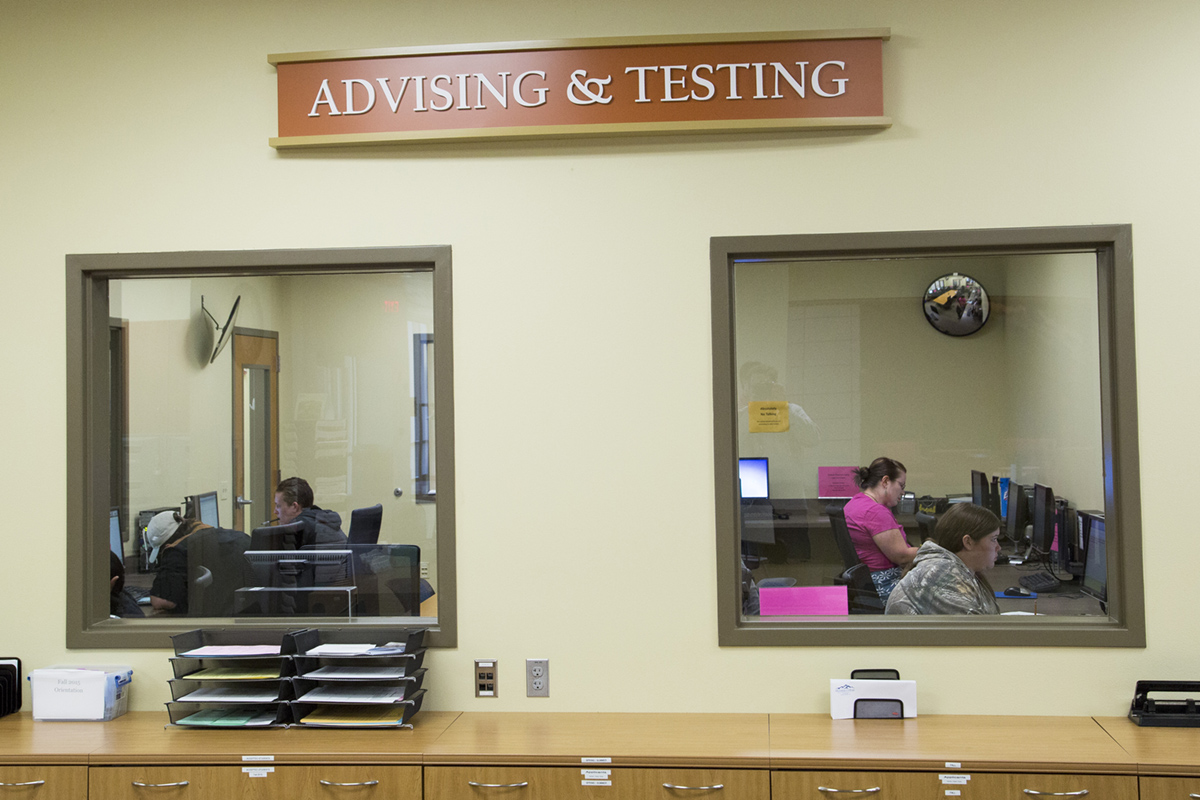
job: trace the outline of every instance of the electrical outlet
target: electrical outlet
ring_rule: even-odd
[[[549,690],[548,659],[527,659],[526,677],[527,681],[527,697],[549,697]]]
[[[420,577],[425,579],[429,579],[429,562],[425,561],[420,561]]]
[[[498,662],[494,659],[489,660],[475,660],[475,697],[497,697],[497,666]]]

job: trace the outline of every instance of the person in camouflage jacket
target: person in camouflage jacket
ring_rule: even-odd
[[[933,538],[921,545],[910,569],[899,581],[888,600],[886,614],[926,615],[931,614],[999,614],[993,588],[982,574],[993,566],[1000,551],[999,536],[1000,521],[992,512],[977,505],[961,503],[953,506],[938,521]]]

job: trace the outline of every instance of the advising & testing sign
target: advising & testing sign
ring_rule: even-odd
[[[279,135],[269,141],[276,148],[464,138],[796,128],[884,128],[891,123],[883,114],[882,44],[890,35],[887,28],[855,31],[767,33],[720,36],[587,40],[271,55],[268,60],[277,67]]]

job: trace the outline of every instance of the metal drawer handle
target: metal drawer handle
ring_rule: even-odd
[[[1193,793],[1189,794],[1189,798],[1191,798],[1191,800],[1200,800],[1200,794]]]
[[[36,781],[18,783],[0,783],[0,787],[17,787],[40,786],[45,784],[45,780],[38,780]]]
[[[699,786],[697,787],[677,785],[669,783],[663,783],[662,786],[667,789],[691,791],[702,791],[719,790],[724,788],[724,784],[718,784],[707,786]]]
[[[1024,794],[1034,796],[1067,797],[1082,797],[1089,794],[1089,790],[1086,789],[1074,792],[1041,792],[1029,789],[1023,789]]]
[[[877,793],[881,791],[881,787],[874,787],[866,789],[849,789],[851,790],[831,788],[822,786],[818,786],[818,791],[824,793],[831,793],[872,794]]]
[[[379,780],[373,780],[354,783],[345,783],[331,782],[320,778],[319,783],[324,786],[345,787],[374,786],[379,784]]]
[[[496,784],[480,783],[472,781],[468,781],[469,786],[481,788],[518,788],[525,787],[529,785],[527,781],[509,784]]]
[[[185,780],[180,782],[172,783],[155,784],[132,781],[132,786],[143,788],[158,788],[181,787],[188,786],[189,782]]]

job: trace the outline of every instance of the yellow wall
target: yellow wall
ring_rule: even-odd
[[[1192,76],[1200,73],[1200,6],[1189,0],[950,3],[615,0],[605,3],[498,0],[437,4],[281,2],[181,4],[125,0],[96,4],[0,0],[0,151],[3,162],[0,238],[8,343],[0,352],[0,481],[8,511],[0,643],[30,668],[65,662],[126,662],[135,666],[135,706],[160,710],[167,696],[167,651],[71,652],[64,648],[65,549],[64,254],[86,252],[451,244],[454,263],[460,647],[429,657],[430,709],[827,711],[827,679],[860,666],[893,666],[918,681],[924,713],[1120,714],[1138,678],[1187,675],[1200,652],[1196,617],[1179,609],[1191,597],[1200,545],[1187,518],[1188,461],[1200,442],[1190,403],[1200,383],[1187,346],[1194,336],[1188,301],[1200,279],[1188,242],[1195,227],[1198,156]],[[1144,649],[720,649],[716,643],[708,240],[715,235],[1088,224],[1134,224],[1148,646]],[[884,132],[446,145],[280,154],[266,146],[275,129],[275,79],[267,53],[566,37],[885,26],[885,108],[896,124]],[[552,698],[526,700],[519,676],[526,656],[552,659]],[[478,701],[469,695],[471,660],[500,659],[500,698]],[[1020,683],[1031,671],[1057,680]]]

